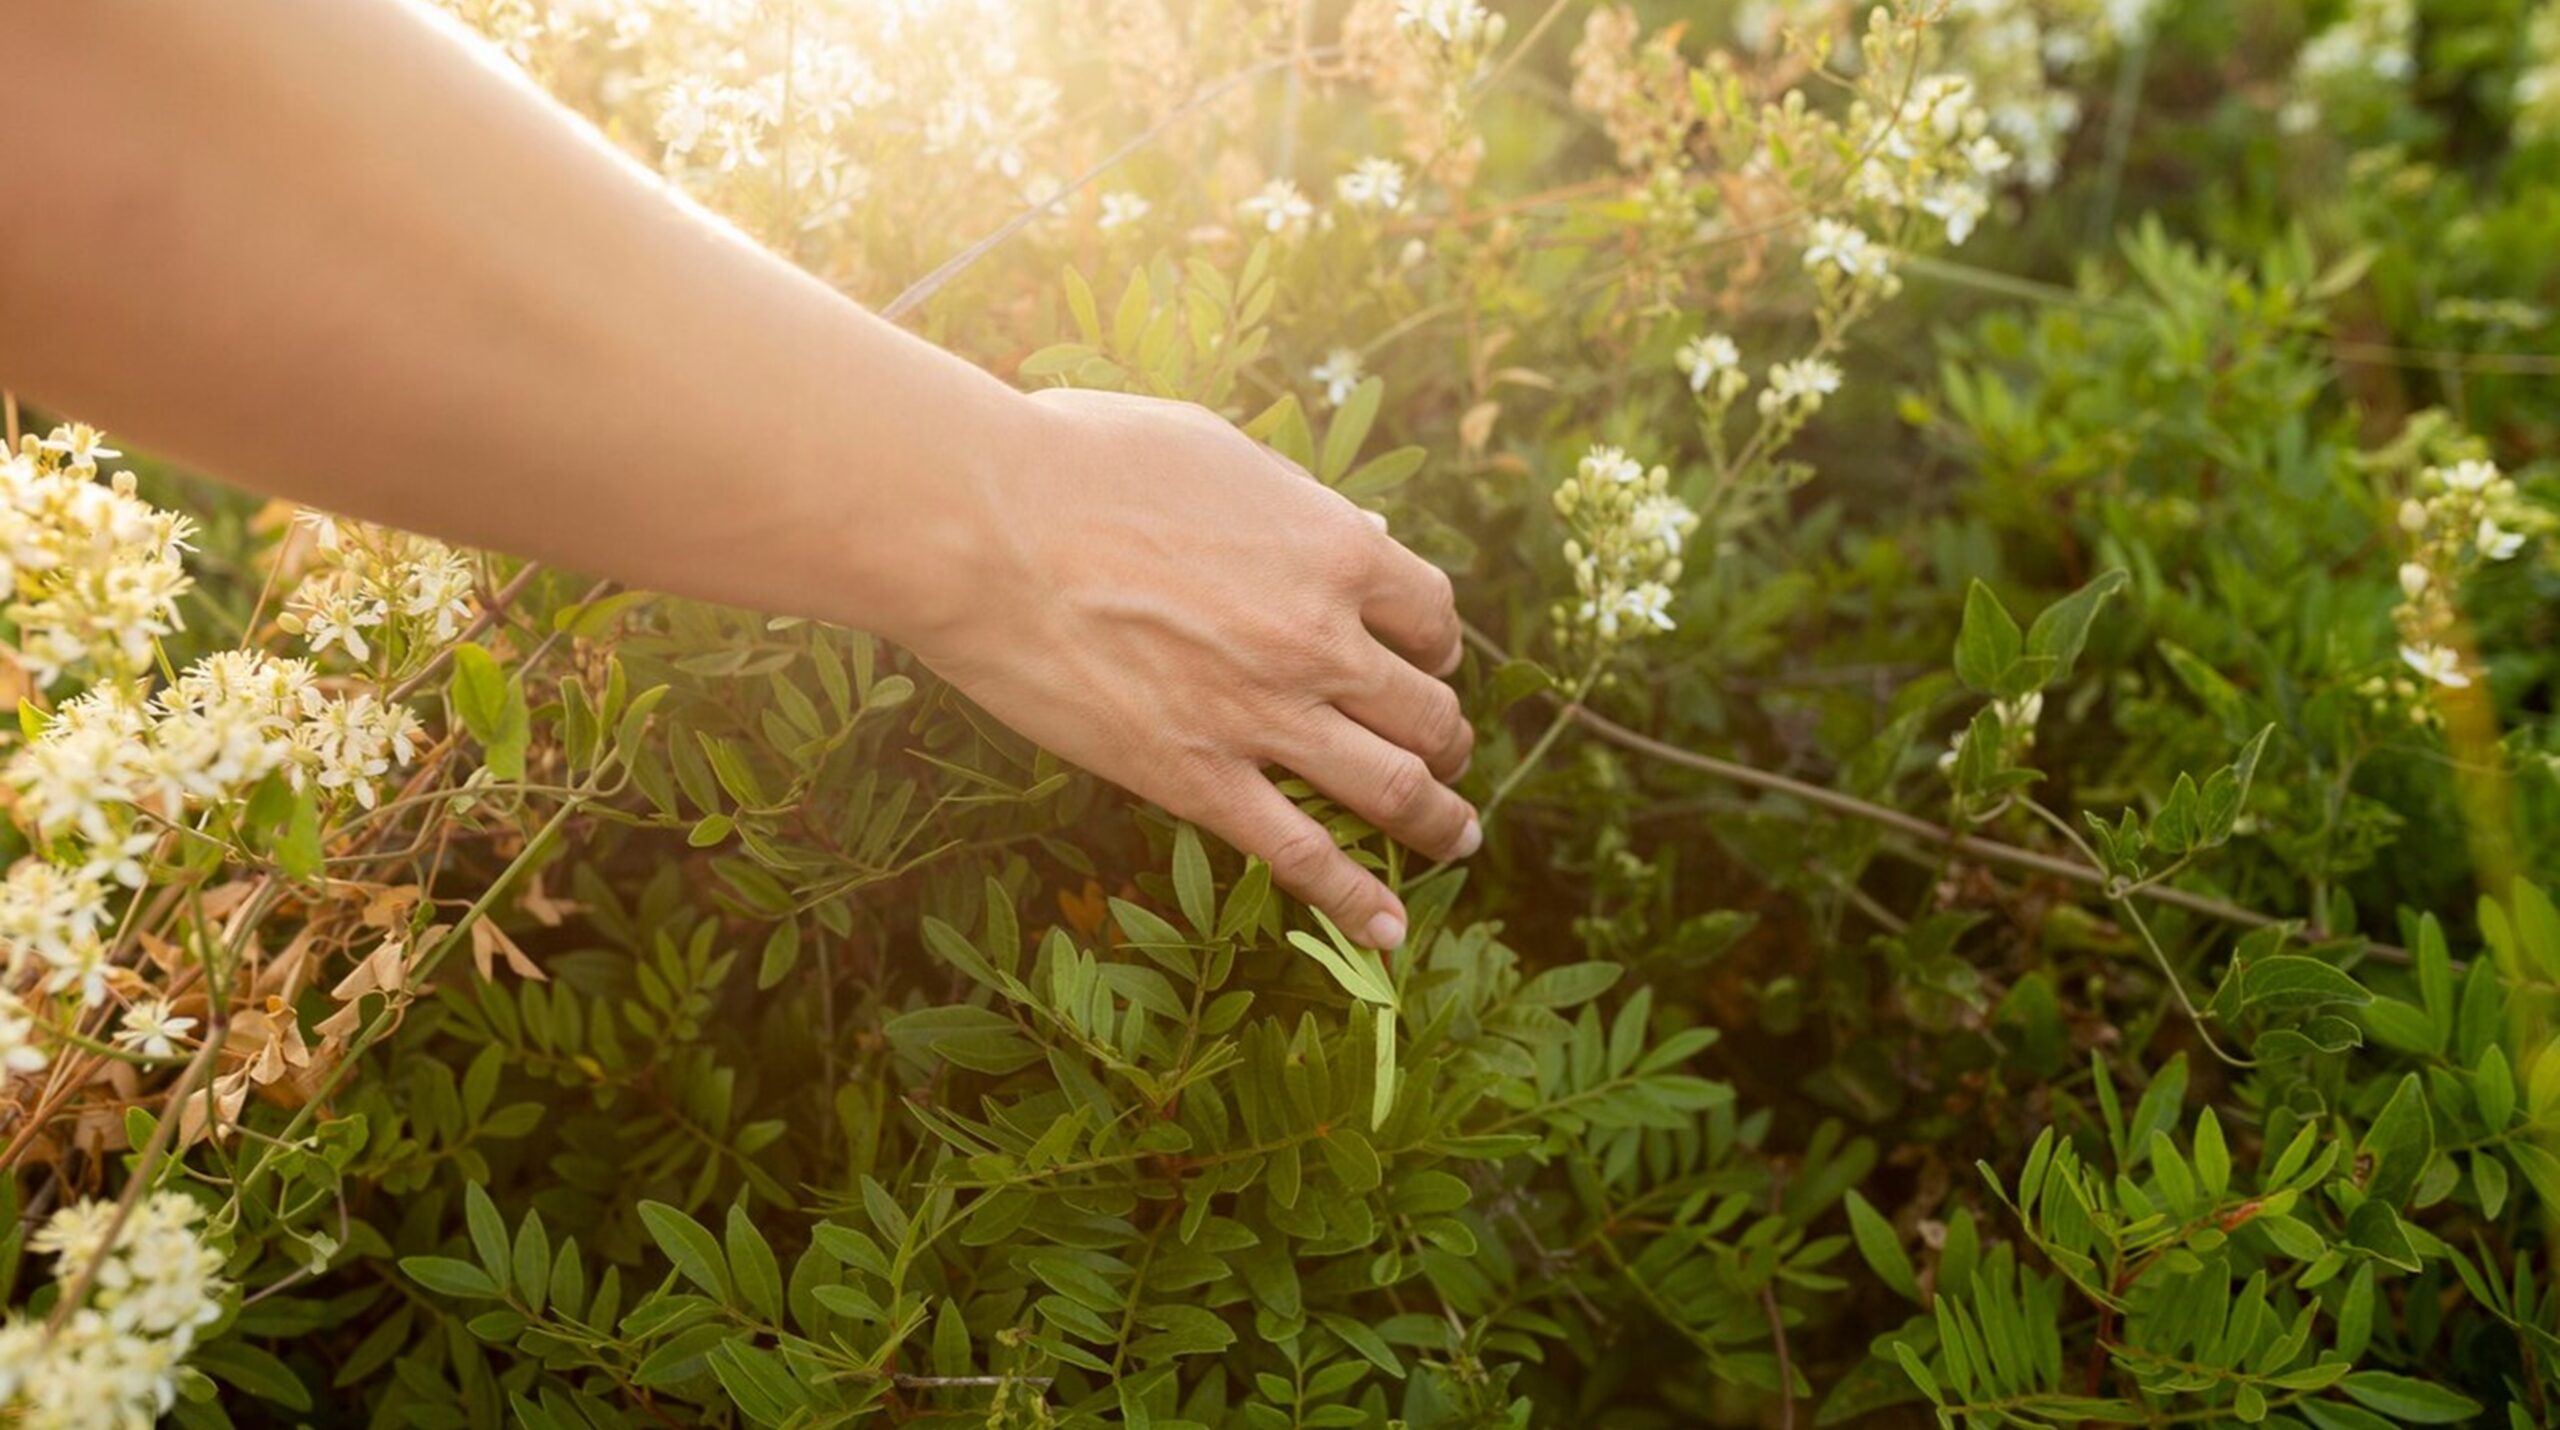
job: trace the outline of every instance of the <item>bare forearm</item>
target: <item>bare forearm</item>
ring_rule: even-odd
[[[0,7],[0,51],[14,56],[0,99],[0,191],[13,196],[0,228],[0,381],[233,481],[362,516],[681,592],[895,629],[938,618],[918,577],[977,536],[971,478],[992,468],[1028,404],[981,372],[877,320],[670,194],[584,127],[409,6],[389,0],[256,0],[222,6],[28,0]]]

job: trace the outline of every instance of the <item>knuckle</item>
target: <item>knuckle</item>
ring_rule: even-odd
[[[1331,839],[1321,828],[1310,823],[1297,823],[1271,837],[1265,857],[1282,882],[1300,891],[1312,890],[1339,852]]]
[[[1436,623],[1452,633],[1456,626],[1454,582],[1448,573],[1439,566],[1426,563],[1423,581],[1425,596]]]
[[[1459,698],[1449,686],[1435,681],[1427,687],[1429,694],[1425,697],[1424,739],[1431,750],[1455,752],[1473,747],[1473,728],[1466,718]]]
[[[1409,752],[1398,751],[1390,758],[1377,786],[1379,805],[1392,818],[1407,818],[1419,813],[1436,782],[1425,762]]]

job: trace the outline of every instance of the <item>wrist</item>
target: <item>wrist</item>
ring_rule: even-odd
[[[1021,471],[1038,460],[1047,421],[1043,404],[954,357],[907,338],[931,356],[919,362],[909,356],[902,375],[928,378],[837,407],[844,417],[820,476],[842,495],[844,510],[831,522],[838,573],[826,583],[834,594],[825,618],[872,632],[928,657],[948,649],[998,594],[1020,590],[1030,565],[1013,497]]]

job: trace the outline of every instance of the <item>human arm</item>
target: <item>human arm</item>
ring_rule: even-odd
[[[0,6],[0,135],[0,381],[229,480],[335,510],[674,592],[856,625],[899,640],[1024,735],[1271,860],[1281,882],[1376,944],[1401,940],[1401,906],[1273,788],[1262,766],[1290,768],[1428,856],[1472,852],[1473,812],[1441,782],[1463,766],[1472,736],[1439,672],[1458,656],[1447,579],[1387,538],[1348,504],[1199,408],[1082,392],[1027,396],[853,304],[689,204],[423,10],[396,0],[265,0],[226,6],[16,0]]]

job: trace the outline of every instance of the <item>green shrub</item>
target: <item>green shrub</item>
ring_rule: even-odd
[[[2560,917],[2551,454],[2559,26],[2547,4],[2021,5],[1525,11],[1365,0],[1343,13],[1237,3],[554,5],[453,6],[672,180],[801,263],[1020,381],[1120,388],[1205,402],[1372,509],[1455,576],[1476,646],[1462,673],[1490,842],[1466,868],[1426,868],[1302,784],[1283,786],[1409,902],[1405,949],[1359,953],[1244,859],[1026,744],[902,654],[857,633],[652,597],[346,523],[278,523],[145,462],[129,516],[201,511],[192,592],[171,549],[43,526],[75,559],[20,562],[7,631],[24,692],[1,923],[0,1133],[8,1166],[0,1411],[38,1425],[81,1355],[166,1355],[126,1408],[195,1425],[1166,1425],[2231,1424],[2320,1429],[2558,1419],[2549,1218],[2560,1205]],[[11,495],[93,487],[112,456],[11,406]],[[219,706],[252,753],[158,805],[79,775],[179,763]],[[81,605],[82,562],[152,573],[167,598],[136,619]],[[147,1253],[182,1294],[140,1322],[129,1272]]]

